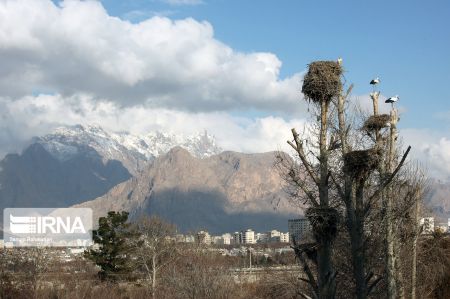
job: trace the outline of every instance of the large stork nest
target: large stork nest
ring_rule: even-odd
[[[370,149],[368,150],[361,150],[353,151],[349,152],[344,155],[344,167],[343,169],[345,173],[355,178],[360,177],[366,177],[369,173],[377,168],[380,162],[381,156],[381,151],[378,149]]]
[[[307,209],[305,214],[310,222],[313,229],[313,233],[315,237],[318,241],[322,239],[334,239],[337,233],[337,228],[339,221],[339,213],[335,208],[318,206],[319,207],[312,207]]]
[[[389,126],[391,118],[390,115],[386,114],[382,114],[380,115],[373,115],[368,118],[365,122],[363,126],[363,129],[369,132],[371,132],[376,131]]]
[[[316,61],[309,64],[309,69],[303,80],[302,92],[308,100],[315,102],[329,101],[340,93],[342,89],[342,85],[340,77],[343,72],[341,65],[334,61]]]

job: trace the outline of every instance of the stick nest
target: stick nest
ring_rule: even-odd
[[[338,211],[334,208],[328,207],[312,207],[307,209],[305,214],[312,226],[314,235],[316,240],[325,239],[332,239],[336,236],[337,232],[337,228],[339,220],[339,215]]]
[[[365,130],[369,132],[371,132],[376,131],[389,126],[391,117],[387,114],[382,114],[380,115],[373,115],[368,118],[365,122],[363,128]]]
[[[355,178],[363,178],[369,176],[370,172],[374,170],[378,167],[381,157],[381,151],[376,149],[370,149],[368,150],[364,150],[352,151],[344,155],[344,172],[349,175]]]
[[[317,61],[309,64],[309,69],[303,81],[302,91],[306,98],[314,102],[331,101],[332,98],[340,94],[342,87],[340,76],[342,75],[343,71],[342,67],[336,61]]]

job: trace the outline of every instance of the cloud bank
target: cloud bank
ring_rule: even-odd
[[[96,123],[112,131],[129,131],[135,135],[157,130],[173,133],[195,133],[206,129],[217,138],[224,149],[248,152],[260,152],[279,149],[288,150],[285,145],[292,127],[303,128],[306,106],[301,93],[302,75],[298,73],[282,78],[279,73],[283,63],[273,54],[265,52],[244,53],[236,50],[215,38],[212,24],[191,19],[173,20],[166,17],[154,16],[136,24],[110,15],[99,2],[67,0],[56,4],[49,0],[0,0],[0,154],[20,151],[32,136],[45,134],[61,125]],[[404,130],[406,143],[412,144],[414,155],[427,163],[437,176],[450,178],[450,139],[422,130]],[[162,0],[175,5],[200,4],[199,0]],[[360,103],[363,110],[371,109],[367,94],[353,100]],[[283,118],[273,116],[263,117],[259,115],[283,115]]]
[[[281,80],[279,76],[281,61],[273,54],[264,52],[244,53],[236,51],[214,38],[213,27],[207,22],[200,22],[190,18],[174,21],[168,18],[156,16],[136,24],[109,15],[98,1],[65,1],[57,5],[48,0],[25,0],[0,2],[0,59],[2,66],[0,73],[0,87],[3,95],[17,98],[41,91],[48,91],[68,96],[80,93],[90,94],[95,98],[105,98],[124,106],[131,106],[144,103],[150,107],[194,111],[226,111],[252,108],[290,113],[298,107],[300,95],[299,86],[301,80],[300,73]]]
[[[59,95],[41,95],[37,96],[27,96],[17,100],[0,99],[1,120],[0,125],[0,147],[4,154],[8,152],[15,152],[22,148],[34,135],[43,135],[62,125],[89,124],[98,124],[110,131],[126,131],[136,134],[145,134],[154,130],[178,134],[194,134],[206,130],[215,136],[219,144],[225,149],[246,152],[262,152],[280,149],[287,149],[286,142],[289,138],[290,128],[303,126],[303,122],[299,120],[287,120],[273,116],[252,119],[243,117],[236,117],[224,112],[192,113],[161,108],[155,109],[142,106],[122,107],[113,102],[93,100],[89,95],[79,95],[66,98]]]

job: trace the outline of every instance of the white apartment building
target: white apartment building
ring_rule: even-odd
[[[212,237],[212,243],[218,245],[230,245],[233,238],[232,238],[231,234],[227,233],[220,236],[216,236]]]
[[[245,230],[247,231],[241,231],[240,236],[240,243],[243,244],[255,244],[256,242],[255,236],[255,232],[253,230],[249,229]]]
[[[212,239],[211,238],[210,234],[206,231],[199,231],[197,234],[197,242],[203,244],[211,244]]]
[[[233,237],[232,238],[231,234],[227,233],[222,235],[223,243],[225,245],[230,245],[232,241],[231,241]]]
[[[431,217],[420,218],[420,224],[422,228],[422,234],[430,234],[434,232],[434,219],[435,218]]]
[[[284,243],[288,243],[290,242],[289,233],[290,232],[285,232],[287,233],[280,233],[280,242]]]
[[[306,218],[300,218],[296,219],[292,219],[288,220],[288,228],[289,232],[288,233],[290,237],[290,241],[292,242],[292,238],[294,238],[297,240],[301,240],[305,235],[311,231],[311,226],[308,219]]]

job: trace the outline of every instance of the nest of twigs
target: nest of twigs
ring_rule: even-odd
[[[366,177],[369,173],[377,168],[379,164],[380,160],[381,154],[380,150],[374,149],[370,149],[368,150],[362,150],[352,151],[344,155],[344,172],[349,175],[353,177]]]
[[[305,214],[310,222],[313,229],[313,234],[317,240],[324,239],[333,239],[337,233],[337,229],[339,221],[339,215],[338,211],[334,208],[328,207],[322,207],[312,207],[307,209]]]
[[[342,88],[341,78],[340,77],[343,72],[341,65],[334,61],[317,61],[309,64],[309,69],[303,80],[302,92],[308,100],[315,102],[329,101],[340,93]]]
[[[380,115],[373,115],[368,118],[365,122],[363,128],[365,130],[369,132],[377,131],[389,126],[391,117],[387,114],[382,114]]]

